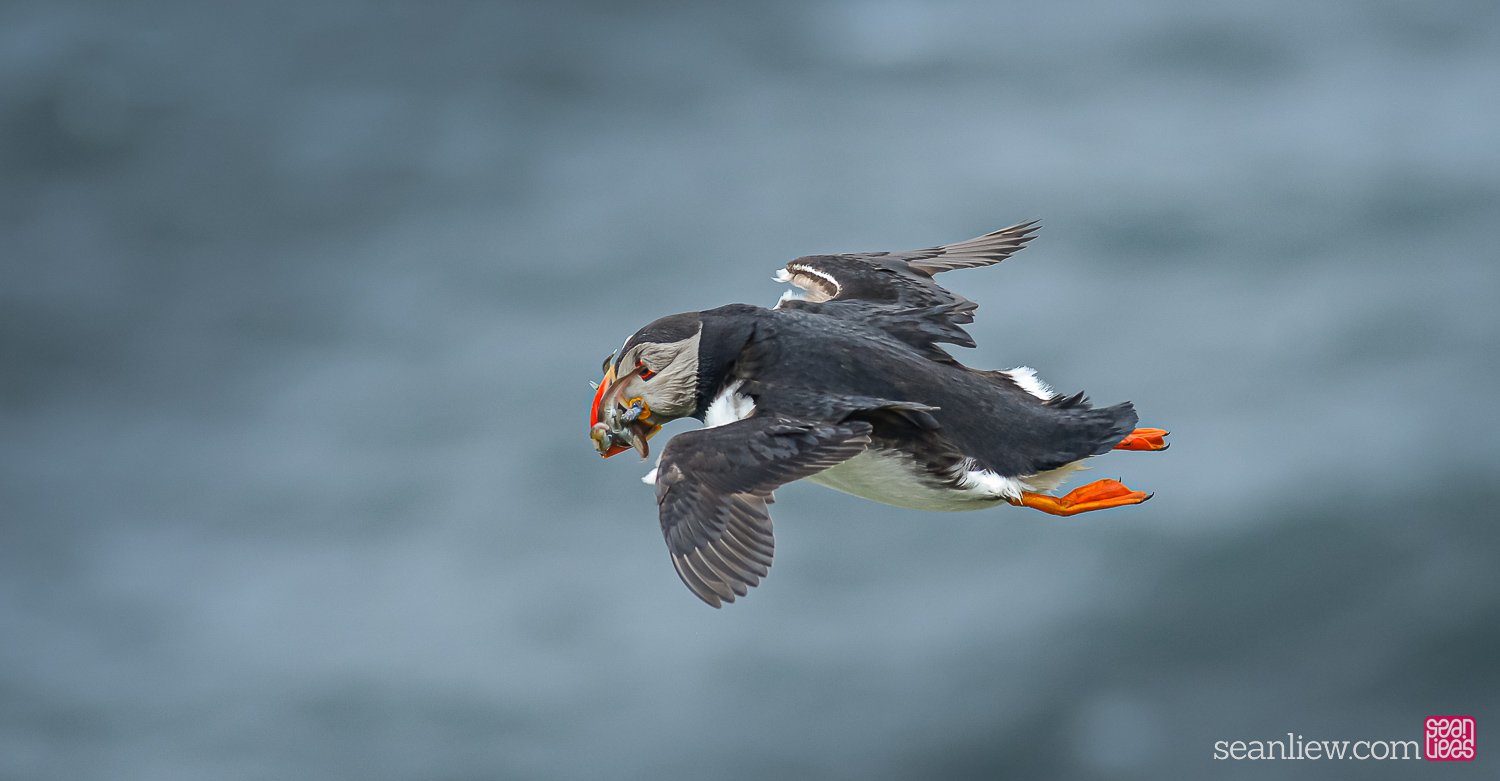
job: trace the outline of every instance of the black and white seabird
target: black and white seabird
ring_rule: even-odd
[[[1061,496],[1051,495],[1085,459],[1113,450],[1164,450],[1166,430],[1136,427],[1137,415],[1130,402],[1096,409],[1082,394],[1057,394],[1027,366],[1000,372],[970,369],[939,345],[975,346],[965,328],[978,305],[935,284],[937,272],[996,264],[1028,244],[1038,226],[1034,220],[959,243],[913,251],[804,256],[788,263],[775,277],[796,287],[771,309],[741,304],[663,317],[639,330],[605,361],[591,412],[591,437],[605,458],[632,448],[647,457],[647,440],[671,420],[692,416],[707,427],[674,436],[645,480],[655,485],[662,530],[676,571],[694,594],[715,608],[744,594],[768,574],[774,547],[769,505],[776,487],[803,478],[870,500],[918,510],[973,510],[1008,503],[1062,516],[1144,502],[1151,496],[1112,480],[1098,480]]]

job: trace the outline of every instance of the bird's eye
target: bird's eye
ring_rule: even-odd
[[[656,374],[656,372],[651,370],[642,363],[638,362],[637,367],[639,376],[643,379],[648,380]]]

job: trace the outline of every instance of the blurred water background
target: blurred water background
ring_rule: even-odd
[[[1474,2],[999,3],[887,1],[754,4],[9,2],[0,7],[0,778],[10,779],[1199,778],[1479,777],[1491,771],[1500,660],[1497,230],[1500,208],[1500,4]],[[1060,389],[1137,403],[1144,423],[1174,430],[1171,452],[1106,456],[1094,471],[1158,493],[1149,505],[1062,521],[1011,509],[940,516],[886,508],[803,484],[779,492],[777,568],[748,600],[716,612],[694,600],[671,571],[639,462],[594,455],[584,420],[600,358],[646,321],[674,312],[777,299],[773,270],[800,253],[926,247],[1034,217],[1045,220],[1041,238],[1003,266],[943,279],[982,306],[968,363],[989,369],[1031,364]],[[1405,762],[1213,762],[1220,738],[1418,738],[1424,716],[1477,715],[1480,762],[1461,767]]]

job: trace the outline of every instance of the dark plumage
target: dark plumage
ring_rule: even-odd
[[[996,264],[1032,240],[1037,223],[1029,222],[954,245],[907,252],[803,256],[789,263],[778,277],[807,291],[806,300],[784,300],[774,309],[738,304],[662,318],[639,330],[612,359],[594,403],[594,438],[604,456],[620,452],[631,442],[640,450],[665,421],[677,417],[698,417],[710,428],[679,434],[664,450],[654,475],[662,527],[675,568],[693,593],[715,607],[742,595],[768,573],[774,546],[767,507],[775,487],[804,477],[870,499],[918,509],[958,510],[1012,503],[1060,515],[1138,503],[1150,497],[1111,481],[1098,481],[1062,497],[1047,496],[1082,460],[1114,449],[1165,450],[1164,430],[1134,428],[1138,418],[1130,402],[1095,409],[1081,393],[1059,397],[1025,368],[1003,372],[969,369],[940,347],[975,345],[963,326],[972,322],[977,305],[936,285],[931,276],[942,271]]]
[[[745,379],[744,392],[755,398],[757,411],[822,420],[863,412],[838,401],[854,395],[926,405],[941,429],[927,435],[978,461],[981,466],[1004,476],[1032,475],[1108,451],[1134,428],[1138,418],[1130,402],[1096,410],[1081,399],[1067,405],[1051,404],[1027,392],[1004,375],[972,370],[954,361],[932,361],[899,338],[858,321],[830,317],[807,310],[786,311],[764,310],[755,313],[735,312],[732,317],[754,319],[752,336],[743,345],[714,348],[737,351],[740,360],[729,377]],[[706,321],[716,318],[718,309],[701,313]],[[878,431],[879,436],[897,432]]]
[[[775,546],[767,507],[775,487],[819,472],[862,452],[869,442],[870,424],[854,420],[835,425],[768,416],[758,416],[722,426],[679,434],[663,454],[656,480],[661,525],[674,565],[686,585],[700,598],[717,607],[722,599],[731,601],[766,575]]]

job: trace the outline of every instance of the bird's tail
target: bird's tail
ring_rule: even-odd
[[[1059,461],[1070,462],[1108,452],[1133,431],[1138,421],[1138,415],[1130,401],[1103,408],[1091,408],[1082,392],[1071,396],[1054,398],[1045,403],[1063,412],[1067,434],[1054,443],[1059,451]]]

